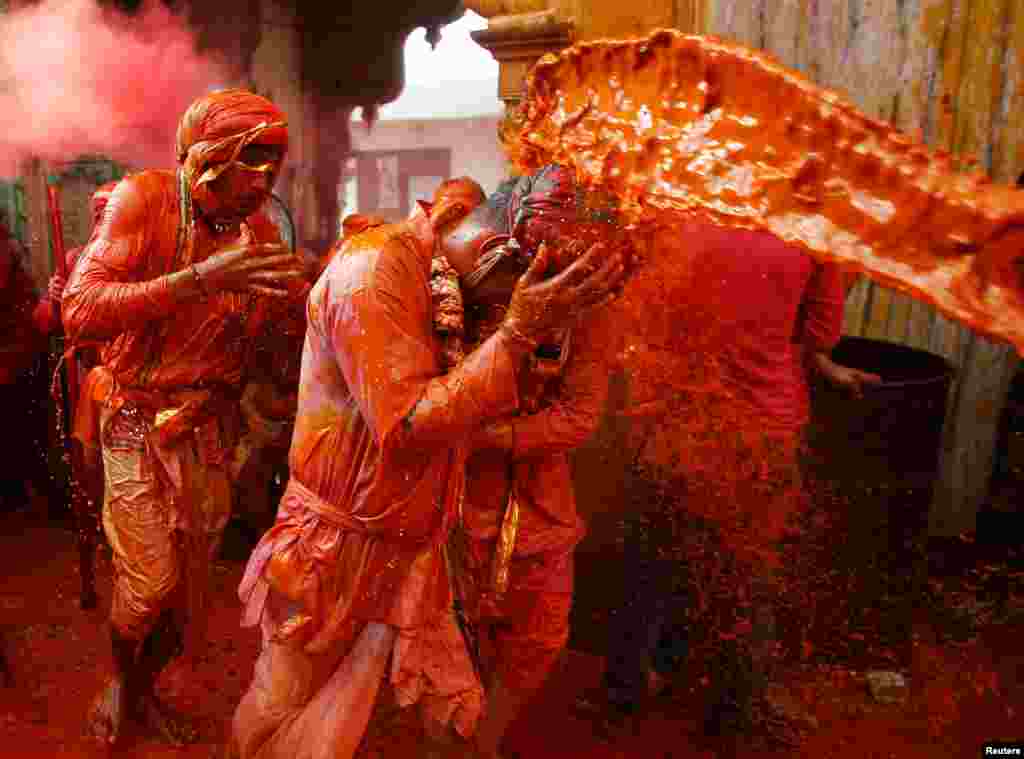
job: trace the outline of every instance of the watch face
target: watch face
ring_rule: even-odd
[[[278,230],[284,244],[295,252],[297,243],[294,223],[290,212],[284,202],[275,194],[271,194],[265,209]]]

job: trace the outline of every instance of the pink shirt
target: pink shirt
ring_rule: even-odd
[[[840,266],[817,261],[799,247],[785,243],[767,232],[727,229],[695,223],[685,229],[686,239],[702,246],[701,260],[707,262],[710,297],[723,329],[724,363],[727,380],[764,415],[764,427],[785,432],[799,431],[808,421],[810,413],[807,358],[815,352],[830,352],[841,336],[845,292]]]

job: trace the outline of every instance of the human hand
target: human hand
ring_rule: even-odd
[[[827,357],[819,354],[817,362],[819,368],[830,384],[851,394],[852,398],[859,399],[863,397],[865,386],[876,385],[882,382],[881,376],[835,363]]]
[[[547,244],[542,244],[530,266],[517,283],[503,324],[514,333],[536,342],[553,329],[569,325],[578,317],[595,308],[602,306],[615,297],[617,287],[622,283],[625,273],[622,250],[609,251],[608,243],[598,242],[591,245],[562,272],[550,277],[545,276],[554,255]]]
[[[63,293],[66,287],[67,281],[60,273],[54,273],[49,280],[47,291],[49,300],[56,304],[61,305]]]
[[[210,292],[234,291],[239,292],[250,292],[286,298],[290,293],[287,285],[298,283],[303,279],[304,273],[301,262],[282,245],[274,243],[254,243],[250,228],[243,223],[239,239],[223,250],[195,265],[194,269],[199,276],[205,289]]]

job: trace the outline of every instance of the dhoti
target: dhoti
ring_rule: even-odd
[[[105,486],[103,527],[113,553],[115,575],[110,623],[125,637],[140,641],[151,631],[164,611],[171,609],[185,634],[185,651],[193,651],[203,639],[211,568],[231,509],[230,479],[225,464],[209,456],[202,434],[186,435],[169,447],[158,450],[151,439],[150,428],[140,412],[130,406],[106,406],[101,414],[102,446]]]
[[[242,759],[348,759],[355,754],[366,730],[382,685],[390,684],[399,707],[419,704],[427,729],[434,733],[448,724],[463,737],[472,735],[483,706],[483,692],[450,607],[426,618],[411,611],[428,594],[430,581],[440,556],[437,546],[424,546],[398,581],[390,607],[411,610],[396,617],[419,618],[415,625],[389,624],[346,615],[329,641],[321,633],[330,614],[325,612],[355,595],[359,580],[347,583],[349,591],[339,590],[332,575],[349,561],[357,561],[356,575],[372,572],[373,554],[380,552],[368,542],[346,557],[346,551],[367,540],[338,523],[346,520],[293,478],[281,502],[277,523],[254,552],[239,592],[247,606],[247,618],[260,620],[262,649],[249,690],[241,700],[233,722],[233,753]],[[294,576],[321,578],[303,600],[291,600],[264,578],[275,573],[266,566],[286,554]]]

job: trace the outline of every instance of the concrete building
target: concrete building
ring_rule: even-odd
[[[484,27],[483,19],[476,17],[446,29],[436,50],[431,50],[419,32],[414,32],[406,46],[409,80],[400,98],[382,107],[376,122],[370,128],[359,119],[353,121],[351,130],[352,156],[348,159],[338,201],[343,215],[357,211],[378,214],[391,219],[405,217],[417,199],[430,197],[441,179],[468,174],[491,193],[508,174],[508,163],[496,137],[504,109],[496,91],[497,63],[469,39],[467,29]]]
[[[348,160],[338,203],[344,214],[356,212],[373,213],[393,219],[401,218],[408,214],[416,200],[429,198],[438,184],[447,177],[468,175],[480,182],[486,192],[492,192],[507,175],[507,163],[495,137],[501,120],[500,115],[483,115],[463,118],[383,120],[368,130],[362,125],[353,125],[353,154]]]

